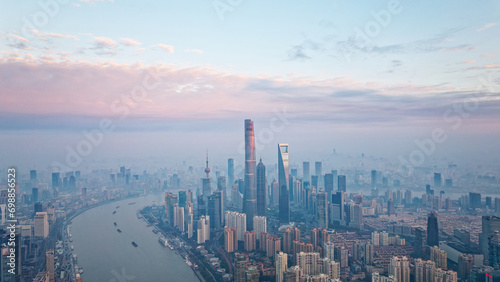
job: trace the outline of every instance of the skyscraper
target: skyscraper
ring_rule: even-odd
[[[369,242],[367,242],[364,247],[364,263],[367,265],[371,265],[373,261],[373,255],[374,253],[373,248],[373,244],[372,244]]]
[[[315,164],[315,174],[318,178],[317,188],[318,187],[323,187],[323,183],[322,166],[322,162],[320,161],[316,161]]]
[[[311,179],[310,176],[310,167],[309,162],[303,162],[303,181],[308,181],[309,183]]]
[[[326,173],[324,176],[324,184],[325,192],[329,194],[328,195],[330,198],[332,193],[333,192],[334,186],[334,181],[333,174],[331,173]]]
[[[38,201],[38,195],[39,193],[38,188],[32,188],[32,201],[33,203],[37,203]]]
[[[234,176],[234,159],[230,158],[228,160],[228,186],[231,188],[235,181]]]
[[[49,276],[49,282],[54,282],[55,280],[55,271],[54,266],[55,268],[54,259],[54,251],[53,249],[46,251],[46,271],[48,272]]]
[[[52,189],[61,188],[60,185],[60,173],[58,172],[53,172],[52,175]]]
[[[500,217],[492,216],[482,216],[482,232],[480,235],[479,239],[479,243],[481,250],[481,252],[484,256],[485,260],[489,260],[489,239],[495,232],[496,231],[500,231]]]
[[[215,191],[214,194],[208,197],[208,214],[210,217],[210,227],[213,228],[217,229],[222,227],[224,219],[223,220],[222,205],[222,191]]]
[[[442,185],[442,180],[441,173],[434,173],[434,187],[441,187]]]
[[[338,178],[338,191],[346,192],[346,176],[344,175],[339,175]]]
[[[426,242],[426,230],[421,227],[417,227],[415,230],[414,253],[415,252],[415,257],[423,257],[424,255],[425,246]]]
[[[317,226],[320,228],[328,228],[328,194],[323,192],[324,193],[318,193],[317,198]]]
[[[218,177],[217,186],[217,190],[222,192],[222,196],[223,204],[222,214],[224,214],[227,203],[227,192],[226,177],[224,176],[220,176]]]
[[[376,188],[377,184],[376,186],[377,180],[377,172],[376,170],[372,170],[371,173],[371,186],[372,188]]]
[[[35,170],[30,170],[30,182],[31,180],[33,182],[37,180],[37,171]]]
[[[177,203],[178,205],[178,196],[169,192],[168,192],[164,194],[165,204],[165,210],[166,218],[165,216],[166,221],[170,223],[170,224],[174,224],[174,207]]]
[[[280,143],[278,146],[278,158],[279,188],[279,224],[289,224],[290,220],[289,199],[289,157],[288,144]]]
[[[49,234],[49,228],[48,217],[47,212],[37,212],[34,219],[35,225],[34,232],[34,236],[37,237],[46,238]]]
[[[481,200],[481,194],[476,192],[469,192],[469,203],[471,208],[473,209],[480,208],[482,207]]]
[[[255,149],[254,130],[253,121],[247,118],[245,121],[245,178],[244,182],[245,186],[244,193],[243,212],[247,215],[247,226],[248,230],[253,230],[253,216],[256,215],[257,206],[256,191],[256,164]]]
[[[427,245],[432,247],[433,246],[439,246],[439,235],[438,222],[437,213],[434,211],[429,214],[428,218],[427,227]]]
[[[265,216],[266,214],[267,191],[266,186],[267,186],[266,181],[266,170],[265,166],[262,162],[261,158],[257,168],[257,215],[260,216]]]
[[[179,207],[183,207],[182,208],[186,207],[187,199],[187,192],[185,191],[179,191],[178,196],[179,201],[178,202]]]
[[[343,192],[339,191],[332,195],[332,207],[331,211],[332,215],[332,220],[333,224],[338,226],[339,225],[344,226],[345,224],[344,215],[343,217],[344,211],[344,197]]]

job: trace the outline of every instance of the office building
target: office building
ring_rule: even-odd
[[[315,176],[317,177],[318,181],[317,185],[314,186],[318,188],[320,187],[324,187],[323,184],[323,179],[322,166],[322,162],[318,161],[316,161],[315,164]]]
[[[46,253],[46,270],[48,274],[49,280],[47,281],[54,282],[55,282],[55,273],[54,254],[54,250],[52,249],[53,250],[48,250]]]
[[[60,185],[61,187],[60,173],[58,172],[53,172],[52,175],[52,188],[53,190],[57,188],[61,189]]]
[[[473,192],[469,192],[469,206],[473,209],[480,208],[482,207],[481,200],[481,194],[479,193]]]
[[[317,226],[320,228],[328,228],[328,194],[326,193],[318,193],[317,198]]]
[[[334,194],[332,194],[331,219],[332,223],[337,226],[345,226],[344,211],[344,195],[342,191],[339,191]]]
[[[34,235],[35,237],[46,238],[49,234],[49,225],[47,212],[37,212],[34,219],[35,225]]]
[[[217,179],[217,191],[223,192],[222,193],[222,213],[224,216],[227,203],[227,190],[226,177],[224,176],[219,176]]]
[[[427,245],[431,247],[434,246],[439,246],[439,234],[438,221],[438,217],[437,213],[434,211],[429,214],[427,224]]]
[[[169,192],[168,192],[164,194],[165,204],[165,219],[168,223],[173,225],[174,223],[174,207],[177,203],[178,206],[178,196]]]
[[[211,228],[214,229],[218,229],[223,227],[224,218],[223,217],[223,198],[222,191],[215,191],[212,195],[207,197],[208,203],[208,214],[210,217]]]
[[[339,175],[338,178],[338,191],[346,192],[346,176],[344,175]]]
[[[278,144],[278,172],[279,178],[278,182],[279,186],[279,224],[290,224],[290,217],[289,194],[289,148],[288,144],[280,143],[282,144]]]
[[[260,216],[265,216],[266,214],[267,196],[267,191],[266,170],[265,166],[262,162],[261,158],[257,167],[257,182],[256,186],[257,192],[257,215]]]
[[[234,159],[230,158],[228,160],[228,184],[229,188],[230,186],[231,188],[235,181],[234,174]]]
[[[372,188],[376,188],[377,186],[377,172],[376,170],[372,170],[371,173],[371,186]]]
[[[301,180],[310,182],[311,178],[310,177],[310,166],[309,162],[303,162],[303,179]]]
[[[38,201],[39,195],[38,191],[39,192],[38,188],[32,188],[32,203],[37,203]]]
[[[330,198],[334,190],[334,177],[332,173],[326,173],[324,176],[324,182],[325,192],[329,194],[328,195]]]
[[[442,180],[441,173],[434,173],[434,186],[435,188],[443,186],[442,185]]]
[[[248,230],[253,230],[253,216],[256,215],[257,206],[256,171],[255,141],[254,134],[254,128],[253,121],[248,118],[245,122],[245,171],[243,204],[243,211],[247,216],[247,226]]]

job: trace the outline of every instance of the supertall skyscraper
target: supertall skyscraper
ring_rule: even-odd
[[[253,230],[253,216],[256,215],[257,205],[256,192],[256,166],[255,147],[254,130],[253,121],[247,118],[245,121],[245,179],[244,181],[245,185],[244,194],[243,211],[247,216],[247,226],[248,230]]]
[[[289,157],[288,144],[280,143],[278,146],[278,156],[279,190],[279,224],[289,224],[290,220],[289,194]]]
[[[267,187],[266,180],[266,173],[265,166],[262,162],[262,160],[261,159],[259,163],[257,166],[257,213],[258,216],[265,216],[266,214],[266,200],[267,196],[266,185]]]

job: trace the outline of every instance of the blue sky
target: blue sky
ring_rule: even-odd
[[[47,0],[49,11],[36,1],[0,1],[0,79],[3,104],[0,108],[0,139],[15,140],[21,136],[47,136],[47,140],[56,139],[60,146],[49,147],[51,153],[64,157],[65,151],[54,147],[75,146],[75,141],[60,140],[59,134],[72,135],[74,140],[83,139],[81,131],[94,129],[102,118],[112,118],[117,129],[107,139],[114,139],[116,132],[128,133],[136,140],[138,131],[150,137],[159,132],[178,140],[183,140],[186,132],[205,138],[221,132],[234,136],[234,140],[210,138],[221,155],[228,143],[241,140],[243,119],[254,118],[265,128],[277,110],[285,107],[290,114],[290,124],[285,132],[274,132],[273,142],[303,142],[304,133],[326,137],[316,147],[329,151],[336,142],[348,153],[367,151],[362,132],[376,132],[369,137],[380,147],[401,147],[392,155],[406,154],[412,150],[415,138],[424,138],[436,127],[448,126],[450,134],[458,134],[447,143],[459,152],[471,144],[465,136],[481,135],[485,141],[500,136],[499,117],[500,24],[500,3],[496,1],[395,1],[325,1],[140,1],[65,1]],[[139,102],[126,98],[151,72],[160,74],[160,83]],[[481,105],[461,116],[462,122],[457,130],[451,127],[455,122],[443,117],[449,110],[468,101]],[[112,105],[123,105],[129,112],[124,118]],[[190,141],[179,141],[170,146],[184,148]],[[0,156],[9,159],[15,158],[5,150]],[[19,142],[10,141],[8,148],[14,150]],[[105,141],[101,146],[112,147],[115,143]],[[352,138],[360,144],[352,147]],[[396,136],[390,140],[384,139],[387,135]],[[50,156],[39,157],[41,163]],[[307,144],[301,150],[306,156]],[[130,149],[134,144],[121,144]],[[160,147],[151,144],[152,151]]]

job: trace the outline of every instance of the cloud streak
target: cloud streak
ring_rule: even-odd
[[[254,117],[267,117],[277,108],[285,107],[299,121],[313,121],[321,123],[334,123],[338,126],[351,126],[362,128],[376,124],[406,128],[427,123],[441,122],[444,112],[455,104],[461,103],[471,95],[470,91],[459,90],[443,85],[386,84],[378,82],[360,82],[348,77],[341,77],[323,80],[299,77],[292,79],[244,76],[200,67],[178,68],[162,66],[124,65],[109,63],[35,61],[31,58],[4,57],[0,63],[0,79],[4,100],[0,107],[0,123],[5,124],[9,116],[16,116],[17,129],[58,128],[68,128],[63,121],[74,120],[77,126],[84,126],[97,118],[107,117],[115,118],[121,115],[120,107],[129,109],[128,119],[120,124],[126,129],[151,128],[151,124],[159,125],[164,121],[181,121],[213,119],[241,119],[250,115]],[[140,84],[146,72],[154,73],[160,83],[159,87],[147,92],[145,102],[135,105],[131,98],[132,89]],[[484,97],[488,107],[483,107],[470,118],[471,123],[476,119],[493,121],[500,119],[500,99],[493,99],[499,92]],[[25,83],[26,77],[30,77],[30,83]]]

